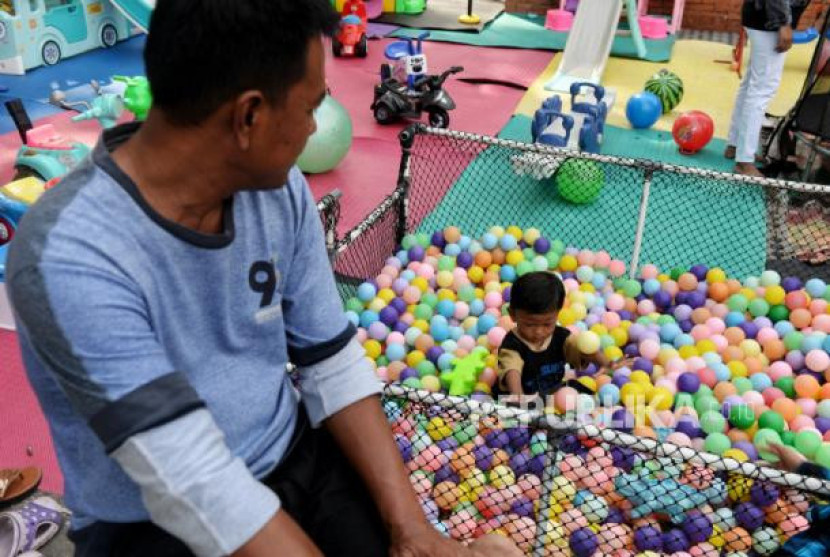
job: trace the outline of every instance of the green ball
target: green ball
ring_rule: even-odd
[[[330,95],[326,95],[319,107],[313,112],[317,125],[317,129],[308,139],[302,152],[297,160],[297,165],[304,173],[325,173],[335,168],[347,154],[352,144],[353,132],[352,122],[349,114],[345,107]]]
[[[657,324],[662,326],[663,325],[674,323],[676,322],[674,318],[670,315],[666,315],[662,314],[657,318]]]
[[[738,394],[742,395],[748,391],[753,390],[753,386],[751,380],[745,377],[737,377],[731,381],[737,390]]]
[[[780,437],[783,444],[793,447],[795,442],[795,433],[788,430],[786,430],[780,433]]]
[[[464,285],[459,288],[458,293],[458,297],[460,301],[470,302],[476,298],[475,287],[471,285]]]
[[[733,426],[743,430],[747,430],[753,426],[755,422],[755,416],[753,410],[748,405],[742,404],[733,405],[729,410],[729,421]]]
[[[390,363],[388,359],[385,355],[381,355],[376,358],[375,362],[378,367],[382,367],[386,366]]]
[[[814,461],[818,464],[825,467],[830,467],[830,443],[824,442],[816,449],[814,457]]]
[[[347,300],[346,305],[346,310],[351,311],[358,313],[362,312],[364,308],[364,304],[356,297],[352,297]]]
[[[545,255],[548,263],[548,269],[554,269],[558,266],[560,258],[560,254],[557,253],[552,250]]]
[[[430,292],[424,294],[421,299],[422,303],[427,305],[434,310],[438,302],[438,296],[434,293]]]
[[[791,375],[779,378],[776,382],[775,380],[774,386],[781,390],[789,398],[795,398],[794,379]]]
[[[428,321],[432,318],[433,314],[433,308],[429,305],[425,303],[419,303],[416,307],[413,313],[415,318],[418,319]]]
[[[774,431],[779,434],[783,432],[786,426],[784,419],[779,413],[771,410],[766,410],[760,416],[758,422],[760,429],[766,429]]]
[[[683,392],[679,392],[675,397],[674,406],[675,410],[684,407],[694,408],[694,401],[693,396],[689,393]]]
[[[783,341],[785,346],[788,351],[801,349],[800,348],[803,341],[803,334],[796,331],[785,334]]]
[[[412,247],[417,244],[417,239],[415,235],[411,234],[406,234],[403,238],[401,242],[401,246],[404,250],[408,250]]]
[[[734,294],[728,298],[727,302],[727,306],[731,311],[742,312],[746,311],[749,303],[747,299],[744,295],[740,294]]]
[[[789,309],[784,305],[775,305],[770,308],[768,316],[774,323],[787,320],[789,317]]]
[[[700,426],[703,431],[709,434],[716,433],[723,433],[726,429],[726,420],[719,411],[707,411],[700,416]]]
[[[409,377],[403,381],[403,386],[415,389],[421,389],[421,384],[420,379],[416,377]]]
[[[633,298],[637,296],[641,293],[642,289],[641,285],[638,281],[634,280],[628,280],[624,286],[623,291],[627,297]]]
[[[524,260],[518,263],[516,267],[516,272],[518,276],[521,276],[534,271],[533,264],[529,261]]]
[[[713,397],[700,397],[695,402],[695,408],[699,415],[703,415],[710,412],[719,412],[720,406],[717,400]]]
[[[822,437],[815,431],[807,430],[803,430],[795,433],[794,447],[806,457],[810,459],[814,458],[817,451],[822,444]]]
[[[765,300],[761,298],[756,298],[749,302],[748,310],[753,317],[757,317],[764,316],[769,312],[770,308],[769,303]]]
[[[707,435],[704,444],[704,451],[717,455],[720,455],[731,448],[731,443],[729,438],[724,434],[715,432]]]
[[[753,440],[760,457],[765,460],[772,463],[778,461],[777,455],[768,451],[767,448],[770,442],[780,444],[782,441],[778,433],[774,430],[761,428],[755,434]]]
[[[533,261],[533,260],[536,256],[537,255],[533,248],[526,248],[522,250],[522,252],[525,260],[529,262]]]
[[[694,393],[695,400],[702,398],[715,398],[712,389],[705,384],[701,384],[698,389],[696,393]],[[718,409],[721,407],[718,403]]]
[[[551,251],[558,253],[561,256],[565,249],[565,243],[560,239],[554,239],[551,244]]]
[[[674,281],[678,280],[680,276],[686,272],[686,269],[682,267],[674,267],[670,272],[670,278]]]
[[[430,235],[424,232],[416,234],[416,239],[418,244],[425,249],[429,247],[431,243],[431,239]]]
[[[438,271],[453,271],[456,267],[456,263],[455,258],[448,256],[444,255],[439,258],[438,263]]]
[[[564,199],[575,204],[589,204],[595,202],[600,196],[605,179],[604,172],[600,165],[592,161],[576,159],[568,159],[558,169],[554,178],[558,193]]]
[[[463,423],[463,422],[455,425],[452,431],[452,434],[460,446],[474,439],[478,432],[476,426],[472,423]]]
[[[419,377],[423,377],[431,375],[436,375],[436,367],[431,361],[427,360],[423,360],[417,364],[415,368],[419,375]]]

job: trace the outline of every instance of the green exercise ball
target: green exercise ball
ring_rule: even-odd
[[[304,149],[296,163],[303,172],[314,174],[329,172],[341,162],[348,152],[352,144],[353,132],[352,121],[346,109],[335,99],[331,95],[327,95],[322,103],[315,111],[317,130],[308,140]]]
[[[564,199],[572,203],[582,205],[595,202],[601,193],[605,178],[603,168],[594,161],[579,159],[568,159],[560,166],[554,178],[558,193]]]

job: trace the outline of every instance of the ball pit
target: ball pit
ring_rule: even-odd
[[[452,226],[432,234],[408,234],[377,277],[360,285],[346,304],[347,316],[356,326],[368,358],[383,380],[436,392],[447,392],[446,374],[476,349],[487,350],[481,366],[463,394],[478,400],[489,400],[497,379],[496,349],[513,324],[508,312],[511,284],[517,277],[534,270],[555,270],[563,279],[567,297],[558,322],[577,336],[577,345],[585,354],[601,350],[617,367],[579,378],[596,394],[590,398],[569,389],[560,390],[549,411],[589,419],[600,425],[741,460],[775,459],[766,449],[770,442],[786,443],[819,464],[830,467],[830,287],[818,278],[804,282],[769,271],[740,281],[704,264],[665,270],[646,264],[630,279],[624,264],[607,253],[575,249],[534,229],[494,227],[475,239]],[[513,442],[505,430],[426,420],[422,426],[411,416],[392,420],[397,442],[411,470],[425,472],[431,480],[429,492],[435,499],[436,518],[450,534],[471,537],[461,531],[476,522],[472,531],[482,531],[481,520],[498,520],[491,527],[526,545],[517,528],[533,513],[544,466],[543,452],[523,439]],[[619,499],[611,472],[594,486],[580,485],[581,477],[564,471],[555,480],[551,518],[538,526],[563,554],[582,554],[608,545],[607,521],[622,514],[627,517],[632,552],[665,551],[704,556],[721,552],[771,554],[783,541],[782,532],[801,529],[804,510],[795,511],[775,486],[745,478],[725,477],[724,496],[731,518],[706,511],[692,520],[707,536],[660,522],[637,528]],[[706,489],[689,470],[678,470],[681,483]],[[468,501],[465,514],[457,507]]]

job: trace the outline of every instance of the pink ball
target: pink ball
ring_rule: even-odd
[[[470,310],[469,306],[466,302],[460,301],[455,303],[454,318],[460,321],[465,319],[469,316]]]
[[[669,294],[673,297],[676,296],[679,291],[679,287],[677,283],[672,280],[668,280],[662,284],[661,289]]]
[[[614,312],[611,311],[603,313],[602,320],[603,325],[610,330],[619,327],[621,320],[620,315]]]
[[[726,325],[722,318],[718,317],[709,317],[704,324],[708,327],[712,334],[721,334],[726,330]]]
[[[759,330],[757,334],[756,339],[762,345],[767,342],[778,339],[779,335],[775,329],[771,327],[764,327]]]
[[[385,274],[380,274],[376,279],[377,285],[379,289],[390,288],[392,284],[394,279],[389,275]]]
[[[392,344],[399,344],[404,345],[406,342],[404,335],[401,332],[393,331],[387,336],[386,341],[387,345]]]
[[[693,339],[697,342],[709,338],[712,334],[712,330],[706,325],[699,325],[694,326],[691,331],[691,335]]]
[[[608,266],[610,272],[612,276],[619,277],[625,274],[626,269],[625,262],[618,260],[612,260]]]
[[[595,261],[595,255],[592,251],[588,250],[581,250],[577,256],[577,260],[579,265],[585,265],[590,266],[594,265]]]
[[[683,447],[691,447],[692,442],[688,435],[681,432],[673,432],[668,435],[665,440],[668,443]]]
[[[718,383],[716,373],[712,370],[708,368],[705,368],[698,371],[698,376],[701,382],[711,388],[713,388]]]
[[[588,526],[588,522],[584,515],[577,508],[570,508],[560,514],[560,522],[565,528],[568,534],[572,534],[577,529],[586,527]]]
[[[687,552],[683,551],[679,551],[671,554],[670,557],[693,557]]]
[[[563,281],[563,285],[564,285],[567,292],[575,291],[579,289],[579,283],[576,279],[568,278]]]
[[[457,343],[457,347],[462,349],[468,352],[472,351],[477,345],[476,339],[468,335],[464,335],[458,339]]]
[[[721,352],[727,348],[729,344],[728,340],[724,336],[720,334],[714,334],[710,339],[715,345],[718,351]]]
[[[622,310],[625,306],[625,298],[621,295],[617,293],[612,293],[614,294],[609,295],[606,302],[606,306],[609,310],[614,311],[618,311]]]
[[[808,416],[801,414],[792,419],[789,424],[791,430],[797,432],[806,429],[815,429],[815,424],[812,418]]]
[[[800,398],[796,400],[797,405],[801,408],[802,414],[811,418],[815,417],[817,409],[817,401],[813,399]]]
[[[716,304],[712,307],[711,312],[713,317],[721,319],[725,318],[729,312],[729,308],[724,304]],[[723,325],[725,328],[725,323]]]
[[[742,397],[745,403],[754,409],[757,406],[764,406],[765,402],[762,394],[756,391],[751,391],[751,390],[744,393]]]
[[[593,447],[588,452],[586,458],[586,462],[589,466],[595,464],[601,469],[605,469],[613,466],[613,458],[601,447]]]
[[[385,367],[379,367],[376,371],[376,375],[378,379],[382,382],[388,382],[388,369]]]
[[[418,261],[411,261],[407,266],[407,268],[417,274],[418,274],[419,271],[422,265],[422,263]]]
[[[610,255],[606,251],[602,250],[595,253],[594,266],[600,268],[606,268],[610,265],[611,259]]]
[[[761,393],[767,406],[771,407],[773,402],[778,399],[786,397],[785,393],[781,390],[775,387],[768,387]]]
[[[640,342],[639,347],[640,354],[645,358],[652,360],[656,359],[659,353],[660,349],[660,344],[656,341],[652,339],[647,339]]]
[[[417,287],[413,286],[407,286],[403,292],[403,296],[404,301],[408,304],[413,304],[417,303],[420,299],[421,295],[421,291]]]
[[[702,452],[704,448],[705,439],[701,438],[696,438],[692,440],[692,448],[693,448],[697,451]]]
[[[487,335],[488,341],[491,347],[495,348],[500,346],[503,340],[507,333],[503,328],[497,326],[490,329]]]
[[[659,269],[655,265],[651,264],[647,264],[642,267],[641,271],[641,275],[643,279],[655,279],[659,274]]]
[[[361,327],[357,329],[356,337],[358,342],[363,343],[367,340],[368,336],[366,329],[365,329]]]
[[[531,500],[535,500],[539,498],[541,493],[541,481],[538,476],[531,474],[526,474],[519,477],[516,484],[521,490],[524,496]]]
[[[568,455],[559,463],[560,471],[564,477],[573,482],[579,482],[582,478],[586,477],[589,473],[583,460],[579,457],[575,455]]]
[[[671,380],[667,378],[661,378],[656,381],[654,385],[656,387],[661,387],[669,390],[672,394],[676,394],[676,383]]]
[[[791,366],[787,362],[781,361],[776,361],[771,364],[769,368],[768,374],[770,378],[774,382],[778,381],[781,377],[789,377],[793,375],[793,371]]]
[[[407,312],[402,315],[398,320],[408,325],[411,325],[415,320],[414,315],[410,313]]]
[[[399,267],[389,265],[385,265],[381,271],[381,274],[391,276],[394,280],[399,274]]]
[[[815,299],[810,302],[809,308],[813,316],[819,316],[827,313],[828,303],[826,300],[820,299]],[[830,332],[830,331],[823,331],[826,332]]]
[[[686,362],[687,369],[690,371],[696,372],[706,367],[706,363],[704,359],[698,356],[694,356],[687,359]]]
[[[666,371],[670,374],[679,374],[687,371],[687,367],[686,363],[682,358],[678,357],[671,357],[666,363]]]
[[[431,266],[427,265],[421,265],[417,272],[418,276],[420,276],[428,280],[432,279],[435,275],[435,268]]]
[[[720,553],[713,545],[707,542],[703,542],[690,548],[689,553],[692,557],[719,557]]]
[[[441,449],[436,445],[429,445],[416,455],[413,460],[418,469],[430,472],[436,472],[442,465],[442,459],[438,458],[443,456]]]
[[[809,529],[809,522],[807,518],[801,515],[795,514],[790,515],[778,525],[781,532],[785,533],[788,538],[789,538]]]
[[[817,372],[823,372],[829,368],[830,368],[830,355],[826,352],[819,349],[809,351],[805,358],[805,365],[811,370]]]
[[[648,299],[644,299],[638,303],[637,310],[640,315],[648,315],[656,311],[656,307],[653,301]]]

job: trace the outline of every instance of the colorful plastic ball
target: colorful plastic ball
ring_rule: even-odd
[[[591,529],[582,527],[576,530],[571,534],[569,541],[569,547],[576,557],[589,557],[593,556],[597,549],[598,545],[598,541],[596,535]]]
[[[773,554],[780,546],[779,536],[774,527],[769,526],[765,526],[752,533],[752,549],[760,556],[765,557]]]
[[[777,431],[770,429],[761,428],[755,434],[753,440],[760,457],[765,460],[773,463],[778,461],[778,456],[774,453],[769,452],[767,449],[768,443],[775,443],[780,444],[782,441]]]
[[[568,159],[559,167],[554,178],[558,193],[565,200],[578,205],[594,203],[599,197],[605,181],[604,169],[594,161],[572,159]],[[567,269],[563,270],[576,270],[574,269]]]
[[[753,426],[755,422],[755,415],[751,408],[747,405],[742,404],[738,404],[731,407],[729,411],[729,421],[733,426],[743,430],[746,430]]]
[[[658,527],[647,525],[636,529],[634,532],[634,544],[637,549],[642,552],[649,551],[661,552],[663,549],[663,545],[662,534]]]
[[[816,372],[824,372],[830,368],[830,354],[822,350],[811,350],[806,355],[804,360],[807,367],[809,369]]]
[[[645,129],[649,128],[655,124],[662,114],[662,104],[659,98],[653,93],[647,91],[643,91],[632,96],[628,101],[626,105],[626,116],[634,129]]]
[[[713,454],[720,455],[726,451],[731,447],[731,441],[725,434],[714,432],[707,435],[704,444],[704,450]]]

